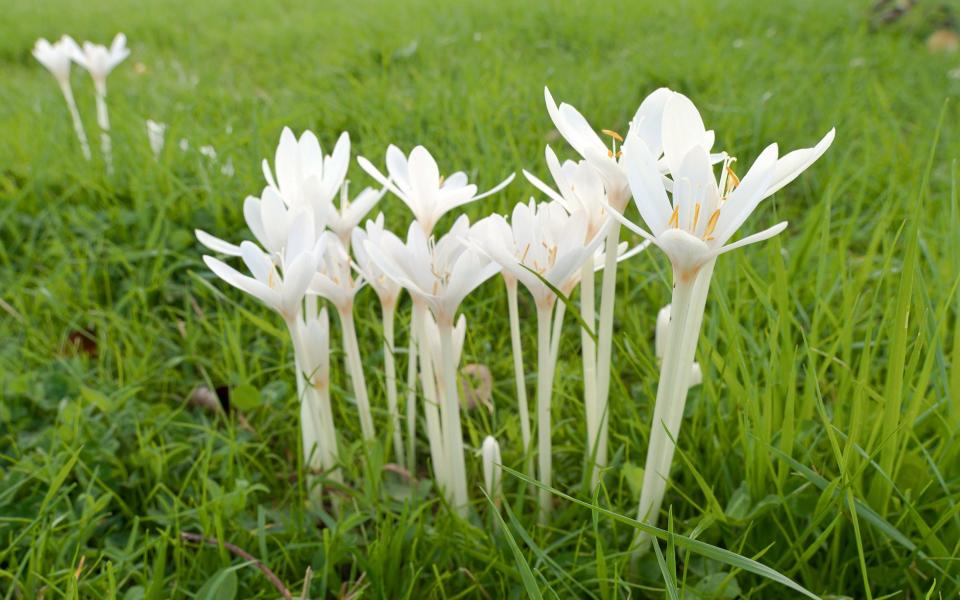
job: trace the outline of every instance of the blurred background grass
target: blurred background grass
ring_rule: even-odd
[[[960,330],[956,289],[960,267],[960,218],[956,190],[960,54],[930,50],[929,35],[950,28],[954,3],[921,1],[899,19],[867,2],[437,2],[263,3],[0,1],[0,379],[0,593],[4,597],[191,597],[214,577],[237,579],[237,598],[276,598],[267,579],[223,550],[181,543],[180,531],[202,532],[239,545],[265,561],[293,589],[314,569],[311,597],[362,592],[365,597],[517,597],[523,594],[517,565],[502,537],[491,532],[485,505],[472,525],[451,519],[432,494],[415,494],[378,468],[388,457],[378,449],[364,462],[342,369],[335,369],[335,404],[350,481],[346,514],[340,520],[304,509],[290,353],[275,318],[207,274],[191,232],[196,226],[232,239],[244,233],[240,202],[263,187],[259,161],[272,154],[282,126],[315,130],[326,148],[347,129],[358,152],[381,165],[386,144],[429,146],[445,173],[464,169],[484,188],[525,167],[544,177],[543,146],[571,156],[545,114],[542,87],[578,107],[595,126],[623,131],[642,97],[664,84],[690,95],[742,171],[770,140],[787,149],[811,145],[833,125],[839,137],[826,157],[752,217],[755,230],[787,218],[791,227],[773,242],[720,259],[699,348],[706,384],[692,393],[669,497],[675,531],[755,557],[822,595],[955,597],[960,549]],[[507,478],[513,532],[546,595],[588,597],[661,596],[666,585],[652,556],[634,570],[628,566],[629,528],[561,501],[550,528],[537,528],[526,486]],[[611,436],[615,457],[600,504],[632,516],[657,383],[652,341],[656,310],[670,298],[665,259],[653,250],[625,264],[619,282]],[[109,78],[116,174],[108,178],[100,161],[83,162],[56,84],[29,53],[36,38],[62,35],[105,43],[125,31],[133,54]],[[471,410],[464,420],[469,449],[490,432],[499,437],[508,466],[522,464],[501,284],[491,281],[465,304],[469,327],[465,361],[486,364],[493,372],[495,412]],[[564,337],[554,413],[557,487],[579,497],[583,438],[578,336],[570,323]],[[784,589],[679,550],[667,559],[686,598],[785,597]],[[372,293],[357,308],[375,403],[383,419],[378,320]],[[242,412],[221,417],[186,401],[194,389],[257,389]],[[72,83],[96,155],[97,140],[90,78],[75,68]],[[474,218],[530,197],[534,188],[519,180],[505,192],[466,210]],[[169,123],[165,152],[154,161],[146,139],[145,118]],[[404,231],[409,218],[395,197],[380,203],[393,230]],[[354,164],[354,185],[370,184]]]

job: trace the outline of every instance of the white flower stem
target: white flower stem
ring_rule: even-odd
[[[314,471],[324,470],[332,481],[342,482],[342,475],[338,468],[338,452],[336,434],[329,394],[329,372],[328,365],[322,365],[318,373],[305,375],[301,368],[306,352],[295,320],[287,323],[294,347],[297,388],[300,401],[301,430],[305,470],[307,471],[307,486],[310,491],[311,502],[318,506],[322,499],[322,488],[316,485]],[[329,347],[320,349],[325,354],[329,354]],[[333,497],[333,505],[337,510],[338,502]]]
[[[395,311],[396,307],[395,303],[382,304],[382,313],[384,344],[384,365],[385,371],[387,404],[393,438],[393,442],[396,462],[401,465],[405,463],[405,458],[401,422],[398,408],[396,374],[394,350],[394,334]]]
[[[537,305],[538,355],[538,371],[537,394],[538,457],[539,479],[542,484],[550,487],[552,479],[551,405],[553,375],[551,365],[551,322],[553,300]],[[539,489],[539,521],[544,524],[548,521],[551,508],[551,493],[544,489]]]
[[[91,153],[87,137],[73,96],[69,80],[60,81],[60,86],[70,114],[75,132],[79,141],[83,155],[86,160],[91,160]]]
[[[407,445],[406,455],[408,472],[413,475],[416,469],[417,393],[417,341],[419,328],[418,323],[418,311],[415,306],[412,312],[408,334],[407,375],[406,411]]]
[[[460,407],[456,374],[452,316],[445,318],[437,318],[443,367],[441,416],[443,421],[444,447],[449,467],[450,479],[449,484],[452,489],[453,505],[458,514],[465,517],[468,513],[469,505],[466,477],[466,472],[460,416]]]
[[[556,365],[558,360],[559,346],[566,305],[561,302],[557,302],[556,304],[552,327],[550,353],[550,360],[552,365]]]
[[[347,360],[347,365],[359,414],[362,434],[365,441],[370,442],[376,438],[375,430],[362,365],[352,311],[352,305],[338,310],[340,317],[344,350]]]
[[[113,170],[112,151],[112,145],[110,135],[110,125],[107,105],[106,100],[107,90],[105,81],[95,81],[96,95],[97,119],[98,124],[101,130],[101,147],[104,157],[108,174],[112,174]]]
[[[671,303],[671,316],[668,328],[665,350],[661,368],[638,512],[638,519],[652,525],[656,525],[669,478],[670,468],[681,423],[695,357],[695,351],[704,314],[705,304],[715,261],[711,261],[694,273],[685,275],[674,272],[674,284]],[[650,536],[639,532],[635,545],[638,555],[647,552]]]
[[[415,301],[413,319],[417,326],[417,344],[418,361],[420,365],[421,383],[424,393],[424,400],[423,404],[429,445],[435,477],[439,486],[443,489],[445,493],[450,493],[448,467],[445,456],[437,396],[436,381],[433,368],[433,362],[430,356],[429,341],[426,331],[427,309],[422,303]]]
[[[590,473],[590,490],[595,489],[599,471],[595,458],[595,450],[599,435],[599,417],[597,403],[597,373],[596,342],[586,329],[581,328],[581,341],[586,429],[587,437],[585,449],[586,459],[586,467]],[[581,308],[581,318],[586,327],[595,332],[595,282],[594,265],[592,258],[582,265],[580,286]]]
[[[612,346],[613,315],[615,299],[618,250],[620,227],[619,222],[613,221],[607,234],[605,250],[605,260],[601,288],[601,302],[598,328],[597,359],[597,378],[596,411],[598,419],[598,431],[596,438],[595,462],[597,475],[606,464],[607,459],[608,424],[609,414],[608,405],[610,381]]]
[[[522,347],[520,333],[518,303],[517,280],[512,277],[504,277],[507,290],[508,307],[515,379],[523,453],[527,474],[531,479],[535,477],[531,444],[530,420],[523,362]]]

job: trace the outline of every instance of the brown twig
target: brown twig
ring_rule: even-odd
[[[201,543],[216,547],[222,546],[233,554],[243,559],[251,562],[273,585],[282,595],[285,600],[294,600],[291,593],[273,571],[259,560],[234,544],[211,537],[206,537],[199,534],[185,532],[181,532],[180,537],[184,540],[192,542]]]

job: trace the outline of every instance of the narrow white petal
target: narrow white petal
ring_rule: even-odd
[[[206,247],[216,252],[230,256],[241,256],[240,247],[225,241],[199,229],[195,229],[195,234],[199,242]]]
[[[715,256],[726,253],[732,250],[768,239],[780,233],[785,230],[788,224],[787,222],[782,222],[765,230],[745,237],[733,243],[723,246],[715,251]]]

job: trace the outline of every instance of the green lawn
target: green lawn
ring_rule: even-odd
[[[738,155],[740,173],[769,141],[788,149],[811,146],[833,125],[838,138],[824,158],[750,218],[753,231],[787,218],[785,234],[718,260],[698,355],[705,383],[690,394],[662,526],[757,560],[823,597],[955,598],[960,591],[960,214],[956,187],[960,132],[960,54],[929,54],[925,12],[873,30],[869,3],[827,0],[720,2],[433,2],[265,3],[0,0],[0,441],[0,598],[190,598],[213,578],[238,584],[237,598],[276,598],[279,594],[261,573],[223,548],[184,543],[181,532],[201,533],[237,545],[266,563],[297,595],[312,568],[311,597],[518,598],[528,568],[545,597],[661,597],[674,586],[684,598],[794,598],[785,587],[663,541],[663,569],[652,554],[631,566],[632,526],[559,497],[549,527],[536,525],[535,500],[521,481],[507,474],[508,527],[493,530],[491,512],[474,486],[475,519],[455,518],[430,488],[425,439],[420,441],[421,487],[412,501],[400,477],[381,469],[390,451],[362,446],[340,352],[334,353],[334,398],[348,483],[340,518],[306,510],[291,352],[279,318],[208,273],[191,231],[196,226],[234,240],[244,233],[241,200],[263,188],[260,159],[272,156],[282,126],[315,130],[326,148],[348,129],[357,152],[382,165],[386,144],[428,146],[446,171],[465,170],[484,189],[523,167],[545,178],[544,144],[572,158],[543,108],[543,85],[579,108],[596,126],[623,131],[642,97],[663,84],[692,96],[722,147]],[[633,518],[658,378],[652,338],[657,309],[670,300],[669,263],[653,249],[621,265],[611,399],[611,465],[597,503],[603,509]],[[495,413],[475,408],[464,417],[469,477],[480,482],[479,445],[486,433],[498,436],[507,466],[522,467],[503,284],[492,279],[462,307],[469,321],[464,363],[483,363],[493,371]],[[29,54],[36,37],[108,40],[124,30],[133,54],[109,78],[116,172],[108,177],[99,159],[92,84],[75,66],[72,81],[96,159],[84,162],[55,81]],[[560,491],[591,502],[581,485],[584,430],[577,326],[568,318],[560,354],[554,411],[555,484]],[[378,423],[385,423],[378,310],[374,294],[363,292],[356,314]],[[255,386],[260,404],[224,417],[186,401],[198,386]],[[536,189],[519,179],[505,192],[466,210],[473,219],[528,198]],[[150,155],[144,123],[147,118],[169,123],[166,149],[158,162]],[[528,372],[534,369],[533,304],[520,295]],[[404,232],[410,216],[395,197],[380,203],[393,230]],[[204,144],[216,148],[217,163],[197,151]],[[370,182],[354,163],[355,186]],[[397,331],[406,332],[406,299]]]

